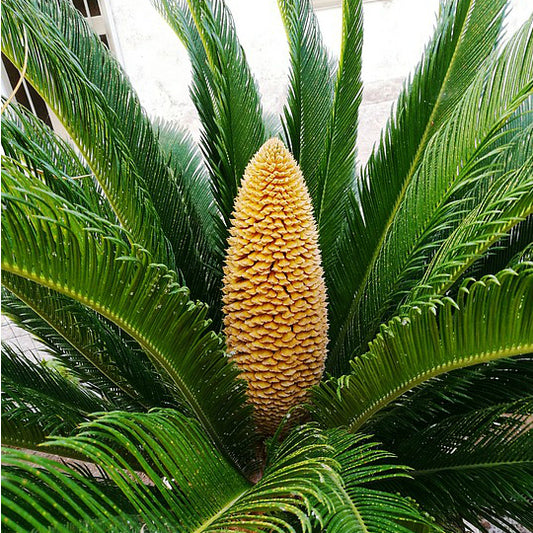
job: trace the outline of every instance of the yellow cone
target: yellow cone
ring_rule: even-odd
[[[224,323],[228,351],[241,370],[248,383],[248,396],[255,409],[255,416],[259,430],[266,434],[272,433],[290,408],[306,400],[308,388],[321,380],[326,355],[327,335],[326,294],[316,229],[311,202],[302,174],[293,157],[280,140],[271,138],[260,149],[248,165],[235,203],[224,274]]]

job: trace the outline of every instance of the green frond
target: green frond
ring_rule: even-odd
[[[531,150],[533,142],[533,134],[532,130],[533,118],[533,94],[529,94],[516,110],[504,124],[501,128],[498,136],[488,148],[488,151],[493,151],[498,152],[497,148],[500,149],[497,157],[501,162],[501,174],[517,169],[524,165],[531,156]],[[490,182],[483,187],[484,183],[480,183],[482,190],[486,190]]]
[[[431,259],[425,271],[407,297],[406,305],[437,295],[446,294],[453,285],[458,283],[472,265],[491,253],[491,247],[502,247],[503,241],[509,249],[504,251],[507,255],[512,254],[510,232],[533,213],[533,120],[533,93],[519,107],[494,138],[477,157],[479,161],[478,167],[472,174],[474,178],[458,189],[452,196],[465,214],[457,217],[458,223],[452,222],[453,216],[448,219],[450,230],[443,243]],[[489,174],[478,177],[474,173],[484,173],[485,159],[489,160]],[[524,246],[515,236],[515,247],[519,247],[515,254]],[[438,246],[439,239],[434,239]]]
[[[33,450],[46,440],[47,434],[38,424],[32,425],[22,425],[16,420],[11,420],[6,417],[1,420],[2,428],[2,443],[8,446],[15,446],[15,447],[27,450]]]
[[[143,410],[152,407],[173,405],[174,401],[168,389],[168,385],[136,342],[110,322],[73,299],[16,275],[3,273],[2,281],[7,290],[2,291],[2,313],[9,317],[20,327],[38,338],[51,351],[51,355],[72,372],[87,386],[95,390],[117,408],[125,410]]]
[[[265,110],[263,114],[264,125],[265,129],[265,136],[268,140],[268,138],[277,137],[281,138],[282,133],[282,129],[281,118],[277,113]]]
[[[52,525],[54,531],[65,533],[80,531],[79,524],[91,524],[91,530],[97,533],[113,532],[120,533],[134,530],[135,525],[142,527],[142,523],[135,524],[135,517],[128,514],[129,509],[123,504],[119,506],[105,494],[104,487],[100,487],[91,479],[83,475],[69,465],[37,455],[14,449],[2,448],[2,524],[9,531],[20,533],[31,531],[48,531]]]
[[[210,256],[205,258],[206,263],[202,266],[210,271],[210,276],[204,283],[209,281],[210,285],[205,287],[205,296],[200,299],[210,305],[210,315],[214,322],[214,327],[218,328],[221,321],[221,306],[222,266],[226,244],[225,240],[226,232],[220,210],[214,195],[213,185],[198,148],[191,136],[174,123],[159,119],[153,124],[158,134],[159,146],[176,183],[191,209],[194,210],[196,218],[191,221],[191,228],[196,224],[200,224],[202,228],[201,232],[209,242]]]
[[[183,194],[190,198],[189,203],[196,213],[196,218],[202,222],[203,232],[210,241],[210,246],[214,251],[218,261],[223,256],[225,243],[220,242],[220,232],[217,232],[217,224],[220,225],[221,216],[214,196],[211,181],[202,159],[199,149],[191,135],[174,122],[157,119],[154,124],[154,128],[157,132],[159,145],[164,158],[173,174],[174,179]],[[208,266],[220,269],[220,264],[214,264]],[[220,270],[219,275],[223,275]]]
[[[81,16],[69,2],[48,2],[36,0],[6,0],[3,11],[2,24],[3,35],[1,51],[21,70],[25,54],[23,32],[27,35],[28,45],[28,62],[25,76],[41,95],[61,121],[83,155],[101,186],[121,223],[132,235],[135,242],[150,250],[155,259],[174,268],[174,257],[151,200],[141,185],[141,176],[130,151],[131,147],[141,143],[127,143],[115,111],[106,100],[106,96],[91,78],[101,76],[111,62],[118,72],[118,65]],[[81,44],[83,48],[78,55],[68,42]],[[109,83],[110,76],[105,71],[105,82],[113,91],[114,85]],[[85,70],[81,64],[85,61],[94,61]],[[130,191],[127,195],[122,194],[124,190]],[[119,77],[116,73],[113,80]]]
[[[318,21],[313,11],[309,0],[278,0],[278,4],[287,36],[290,56],[290,68],[287,103],[284,108],[282,123],[284,133],[283,137],[287,147],[297,161],[301,169],[311,196],[317,221],[319,220],[321,191],[319,191],[320,163],[324,156],[329,134],[328,130],[333,99],[334,83],[334,71],[320,32]]]
[[[164,265],[156,264],[147,252],[138,246],[130,246],[124,238],[124,231],[79,209],[75,209],[49,191],[43,183],[32,180],[21,173],[8,159],[4,165],[2,185],[5,189],[3,196],[2,267],[5,272],[22,277],[74,299],[113,322],[137,341],[154,363],[168,373],[181,397],[204,427],[206,432],[227,455],[239,465],[253,468],[251,443],[253,439],[250,411],[245,405],[244,382],[237,379],[238,371],[223,354],[223,340],[210,330],[205,304],[190,302],[188,289],[178,285],[177,276]],[[50,251],[43,257],[42,250]]]
[[[116,412],[102,415],[92,422],[84,423],[76,436],[54,439],[49,446],[62,447],[85,456],[103,472],[114,490],[106,492],[100,482],[82,476],[72,468],[38,457],[7,450],[4,457],[3,514],[8,526],[21,530],[26,521],[33,521],[33,527],[52,528],[56,531],[83,530],[89,525],[99,531],[130,521],[130,526],[122,531],[136,531],[142,524],[148,531],[165,530],[223,532],[245,527],[246,531],[274,531],[280,533],[311,530],[310,516],[316,502],[332,510],[335,493],[330,491],[341,483],[325,436],[313,427],[300,427],[281,444],[271,447],[263,477],[254,486],[240,476],[206,438],[202,426],[173,410],[159,410],[144,414]],[[116,492],[127,504],[121,508],[117,505]],[[300,527],[292,527],[290,520],[292,515]],[[30,513],[22,512],[29,503],[33,509]],[[72,504],[79,499],[79,508]]]
[[[481,519],[506,531],[519,531],[510,525],[509,518],[529,529],[533,526],[533,512],[531,505],[533,490],[533,398],[529,395],[518,401],[487,407],[480,407],[465,415],[450,416],[436,424],[422,428],[395,446],[400,460],[412,467],[411,479],[398,479],[381,485],[388,490],[398,490],[403,494],[416,498],[417,502],[443,524],[460,523],[463,519],[485,531]]]
[[[446,432],[461,427],[455,438],[459,441],[470,445],[475,456],[469,457],[463,453],[464,467],[455,469],[462,472],[461,483],[449,482],[444,478],[433,484],[436,476],[431,475],[427,478],[431,487],[427,486],[423,477],[415,477],[414,481],[385,482],[379,486],[385,490],[397,491],[403,485],[402,493],[414,497],[423,508],[438,518],[441,523],[451,524],[458,521],[460,516],[475,524],[477,516],[500,512],[498,519],[511,518],[522,522],[527,515],[524,508],[519,514],[520,506],[516,506],[514,515],[505,510],[514,499],[508,496],[497,501],[496,495],[502,482],[509,489],[507,482],[503,481],[500,472],[507,477],[505,447],[506,439],[501,441],[501,455],[493,464],[493,454],[483,457],[483,451],[476,448],[480,438],[476,419],[483,420],[487,413],[510,412],[529,398],[533,389],[533,360],[530,354],[461,369],[436,377],[397,399],[391,406],[369,420],[366,429],[382,442],[384,447],[398,455],[398,461],[417,469],[431,468],[436,463],[446,464],[459,458],[455,455],[456,448],[449,443],[450,439]],[[490,484],[492,505],[485,502],[483,508],[475,502],[479,484],[487,490]],[[522,487],[522,480],[518,477],[516,487]],[[442,432],[442,441],[438,442],[437,432]],[[426,503],[431,497],[429,493],[434,494],[433,503]],[[473,460],[478,460],[479,464],[473,469]],[[476,472],[486,477],[486,481],[480,479]],[[504,420],[494,417],[497,423]],[[466,467],[467,462],[471,464],[471,468]]]
[[[508,236],[510,245],[507,249],[509,254],[498,255],[489,266],[494,269],[498,263],[498,260],[507,260],[507,268],[514,268],[521,263],[533,261],[533,216],[530,215],[524,222],[518,225],[512,230]]]
[[[444,295],[460,277],[468,267],[485,254],[491,245],[495,244],[515,226],[533,213],[533,157],[523,167],[502,177],[492,185],[476,207],[468,213],[445,241],[432,258],[425,272],[414,289],[410,293],[404,308],[418,304],[434,295]]]
[[[455,294],[455,289],[459,287],[463,279],[470,277],[480,278],[484,275],[493,274],[507,267],[513,268],[517,263],[529,260],[528,251],[533,241],[533,216],[529,215],[526,219],[512,227],[505,235],[501,237],[493,245],[493,238],[489,242],[490,246],[482,256],[471,265],[465,264],[458,274],[458,280],[450,290],[451,295]],[[533,149],[533,96],[529,96],[504,126],[500,135],[493,144],[503,148],[501,152],[497,157],[502,160],[501,169],[501,174],[515,171],[521,168],[526,168]],[[491,186],[497,177],[496,172],[494,178],[480,183],[475,192],[471,192],[469,203],[478,203],[483,197],[483,190]]]
[[[531,154],[533,150],[533,96],[529,96],[504,126],[488,151],[497,152],[496,159],[502,161],[496,165],[499,167],[489,179],[478,181],[475,185],[475,189],[469,188],[467,196],[463,197],[463,201],[471,211],[471,215],[475,212],[478,205],[490,201],[490,189],[495,187],[495,183],[499,178],[503,185],[502,179],[506,172],[509,176],[523,168],[525,184],[528,178],[527,173],[531,163]],[[465,255],[466,261],[461,265],[457,261],[455,267],[456,289],[466,277],[479,277],[489,274],[494,274],[500,270],[512,265],[513,261],[519,261],[519,257],[525,257],[524,252],[533,240],[533,218],[530,214],[525,220],[514,225],[503,236],[499,235],[498,228],[494,228],[493,235],[486,241],[479,258],[472,254]],[[418,283],[408,298],[412,301],[416,292],[423,290],[422,283]],[[502,220],[501,214],[495,213],[491,214],[487,213],[488,217],[493,219],[496,227],[498,218]],[[474,239],[480,241],[479,236],[483,233],[479,231],[474,234]],[[526,213],[529,208],[522,199],[521,203],[526,207]],[[454,295],[454,288],[450,288],[450,293]],[[502,214],[507,210],[503,205]],[[434,293],[440,293],[435,288]],[[508,189],[505,194],[510,194]],[[427,272],[424,277],[429,277]]]
[[[525,262],[533,260],[533,221],[533,216],[529,215],[526,219],[515,226],[504,236],[489,248],[485,255],[464,271],[460,279],[469,277],[478,278],[490,274],[494,274],[505,268],[515,268],[518,263]],[[450,294],[455,294],[456,289],[462,284],[458,281],[450,290]]]
[[[399,467],[390,462],[394,459],[393,455],[379,448],[378,444],[369,440],[368,436],[348,433],[342,429],[335,429],[327,432],[328,444],[334,448],[333,458],[340,464],[340,471],[344,484],[344,500],[336,505],[335,512],[329,515],[325,527],[328,532],[351,533],[358,531],[381,533],[397,532],[410,533],[413,524],[428,524],[428,519],[421,514],[412,501],[397,494],[384,492],[375,488],[375,484],[384,480],[393,481],[398,478],[410,477],[405,467]]]
[[[341,48],[328,131],[327,143],[320,167],[320,176],[318,188],[316,215],[326,276],[329,282],[331,265],[336,259],[336,242],[338,238],[340,226],[344,224],[346,212],[350,207],[349,197],[356,184],[356,146],[359,108],[362,98],[362,83],[361,78],[363,31],[362,0],[343,0],[342,11],[342,35]]]
[[[337,280],[363,279],[355,293],[343,286],[332,290],[332,337],[334,341],[330,350],[331,365],[338,364],[347,357],[361,352],[377,331],[379,324],[392,316],[403,298],[417,282],[440,245],[468,213],[465,208],[470,189],[491,177],[501,162],[496,156],[501,149],[490,150],[505,124],[533,91],[533,69],[532,24],[529,20],[499,54],[481,68],[450,116],[428,142],[393,214],[382,238],[377,238],[378,247],[369,244],[366,240],[375,228],[372,217],[366,221],[363,229],[349,220],[350,233],[335,275]],[[367,250],[361,255],[347,250],[355,241],[375,251],[370,262],[366,263]],[[351,271],[353,262],[364,266],[363,278]],[[514,200],[511,195],[509,208],[512,212]],[[355,204],[350,213],[360,213]],[[343,308],[341,323],[336,320]],[[365,213],[363,200],[361,210]]]
[[[403,395],[367,422],[367,430],[376,436],[391,451],[395,451],[395,446],[410,438],[414,433],[438,423],[450,416],[462,416],[479,409],[511,403],[521,400],[533,390],[533,356],[531,354],[501,359],[482,364],[460,369],[435,377]]]
[[[244,52],[237,38],[233,19],[223,0],[202,0],[186,2],[182,0],[153,0],[154,5],[166,19],[181,40],[188,51],[193,69],[192,99],[198,111],[202,125],[201,148],[211,175],[216,200],[226,228],[230,227],[230,218],[239,185],[247,164],[266,139],[265,127],[258,89],[248,66]],[[221,238],[224,246],[227,235],[225,230]]]
[[[436,300],[420,308],[414,307],[406,318],[397,317],[381,328],[381,332],[369,346],[369,352],[351,361],[352,370],[349,375],[323,382],[315,391],[313,410],[315,417],[328,426],[346,425],[351,431],[357,430],[372,416],[407,391],[436,376],[452,370],[506,357],[530,353],[533,349],[533,299],[529,297],[533,288],[533,263],[523,263],[516,271],[506,270],[471,284],[465,283],[459,292],[457,302],[450,299]]]
[[[413,190],[407,192],[405,205],[401,207],[384,250],[382,261],[391,260],[392,252],[402,259],[389,269],[389,274],[396,270],[391,280],[391,288],[395,286],[389,300],[397,301],[417,284],[429,295],[443,295],[464,270],[486,252],[488,248],[533,211],[533,197],[530,191],[532,161],[530,155],[525,162],[506,172],[501,159],[516,150],[512,144],[502,147],[498,145],[502,127],[525,100],[533,94],[533,74],[532,21],[529,20],[490,69],[474,82],[457,108],[457,116],[449,120],[430,142],[413,183]],[[531,145],[531,123],[525,131],[525,139],[518,139],[515,145]],[[378,257],[376,276],[383,272],[384,265]],[[432,209],[416,209],[415,205],[431,205]],[[473,103],[480,101],[480,106],[477,111]],[[413,238],[406,238],[405,227]],[[445,279],[450,283],[438,286]],[[490,74],[489,83],[484,80]],[[435,165],[440,165],[438,172]]]
[[[51,433],[67,435],[73,431],[79,423],[86,421],[92,413],[110,409],[111,405],[92,391],[77,382],[73,376],[52,367],[31,357],[30,353],[20,351],[13,346],[2,343],[2,425],[8,421],[7,427],[2,427],[2,443],[20,447],[28,446],[28,434],[30,430],[35,434],[47,435]]]
[[[153,124],[162,158],[174,183],[181,196],[181,205],[174,208],[183,210],[183,224],[175,229],[178,239],[189,239],[187,245],[198,250],[197,264],[189,265],[189,272],[186,276],[186,283],[194,297],[206,302],[210,307],[210,315],[217,325],[221,319],[220,291],[222,275],[222,259],[226,243],[221,239],[224,234],[220,213],[213,192],[213,185],[198,148],[191,136],[174,123],[159,119]],[[198,269],[193,277],[193,269]],[[188,261],[184,255],[183,260]]]
[[[81,205],[99,215],[112,221],[116,221],[115,217],[110,205],[102,194],[97,182],[87,164],[80,158],[71,145],[61,138],[49,127],[31,112],[22,106],[11,103],[2,116],[2,146],[5,155],[24,164],[36,178],[42,179],[51,189],[55,193],[75,205]]]
[[[198,222],[198,215],[186,189],[181,190],[164,160],[154,131],[125,73],[98,37],[69,2],[63,0],[59,3],[42,0],[9,0],[4,7],[4,53],[20,68],[24,52],[19,35],[24,27],[29,37],[30,49],[27,77],[54,111],[76,143],[102,187],[121,223],[133,235],[133,241],[149,250],[155,259],[182,274],[194,297],[215,305],[210,289],[218,283],[212,269],[214,262],[204,226]]]
[[[315,216],[319,230],[321,248],[327,273],[328,268],[333,260],[333,248],[348,205],[348,192],[355,189],[355,168],[358,109],[361,101],[362,6],[360,0],[346,0],[343,4],[343,18],[342,39],[339,64],[336,71],[323,43],[317,20],[308,0],[279,0],[278,3],[288,38],[290,55],[290,72],[288,97],[283,119],[284,139],[289,149],[297,160],[305,178],[313,203]]]
[[[427,45],[422,58],[400,95],[394,113],[382,134],[381,141],[360,174],[358,195],[352,195],[352,201],[346,212],[346,223],[339,238],[338,257],[330,259],[339,266],[331,270],[329,289],[332,304],[330,314],[332,339],[339,339],[330,346],[328,368],[338,374],[346,369],[348,360],[359,346],[353,330],[357,321],[354,316],[365,293],[366,284],[393,220],[428,142],[456,105],[464,90],[478,73],[479,63],[463,63],[458,61],[464,50],[472,49],[479,60],[488,56],[497,44],[504,0],[494,2],[487,0],[480,2],[454,0],[442,6],[433,37]],[[462,69],[459,80],[455,78]]]

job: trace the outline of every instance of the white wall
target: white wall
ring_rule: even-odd
[[[364,3],[364,24],[363,77],[365,84],[364,100],[360,118],[360,157],[364,162],[385,121],[403,80],[418,61],[425,43],[431,34],[440,0],[379,0]],[[142,103],[150,114],[177,121],[197,133],[199,126],[195,111],[189,99],[190,68],[186,53],[178,39],[150,4],[150,0],[108,0],[113,15],[125,67],[139,93]],[[284,30],[281,23],[276,0],[226,0],[234,16],[240,39],[260,88],[265,110],[280,112],[284,102],[288,69],[288,52]],[[333,55],[338,55],[340,44],[341,8],[319,10],[318,15],[325,41]],[[513,30],[533,12],[533,0],[513,0],[508,26]]]

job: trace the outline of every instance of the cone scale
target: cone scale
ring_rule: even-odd
[[[262,434],[271,434],[290,408],[306,400],[309,388],[320,381],[324,368],[327,340],[327,314],[326,293],[315,221],[313,217],[311,201],[301,172],[293,157],[280,140],[271,138],[258,151],[247,167],[235,202],[224,273],[223,301],[224,305],[224,325],[228,351],[248,383],[248,397],[254,408],[256,423]]]

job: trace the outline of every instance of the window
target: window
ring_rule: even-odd
[[[106,5],[106,0],[71,0],[74,5],[92,26],[93,30],[97,33],[104,44],[118,57],[119,55],[116,40],[112,38],[114,31],[112,27],[112,21],[109,15],[109,10]]]

